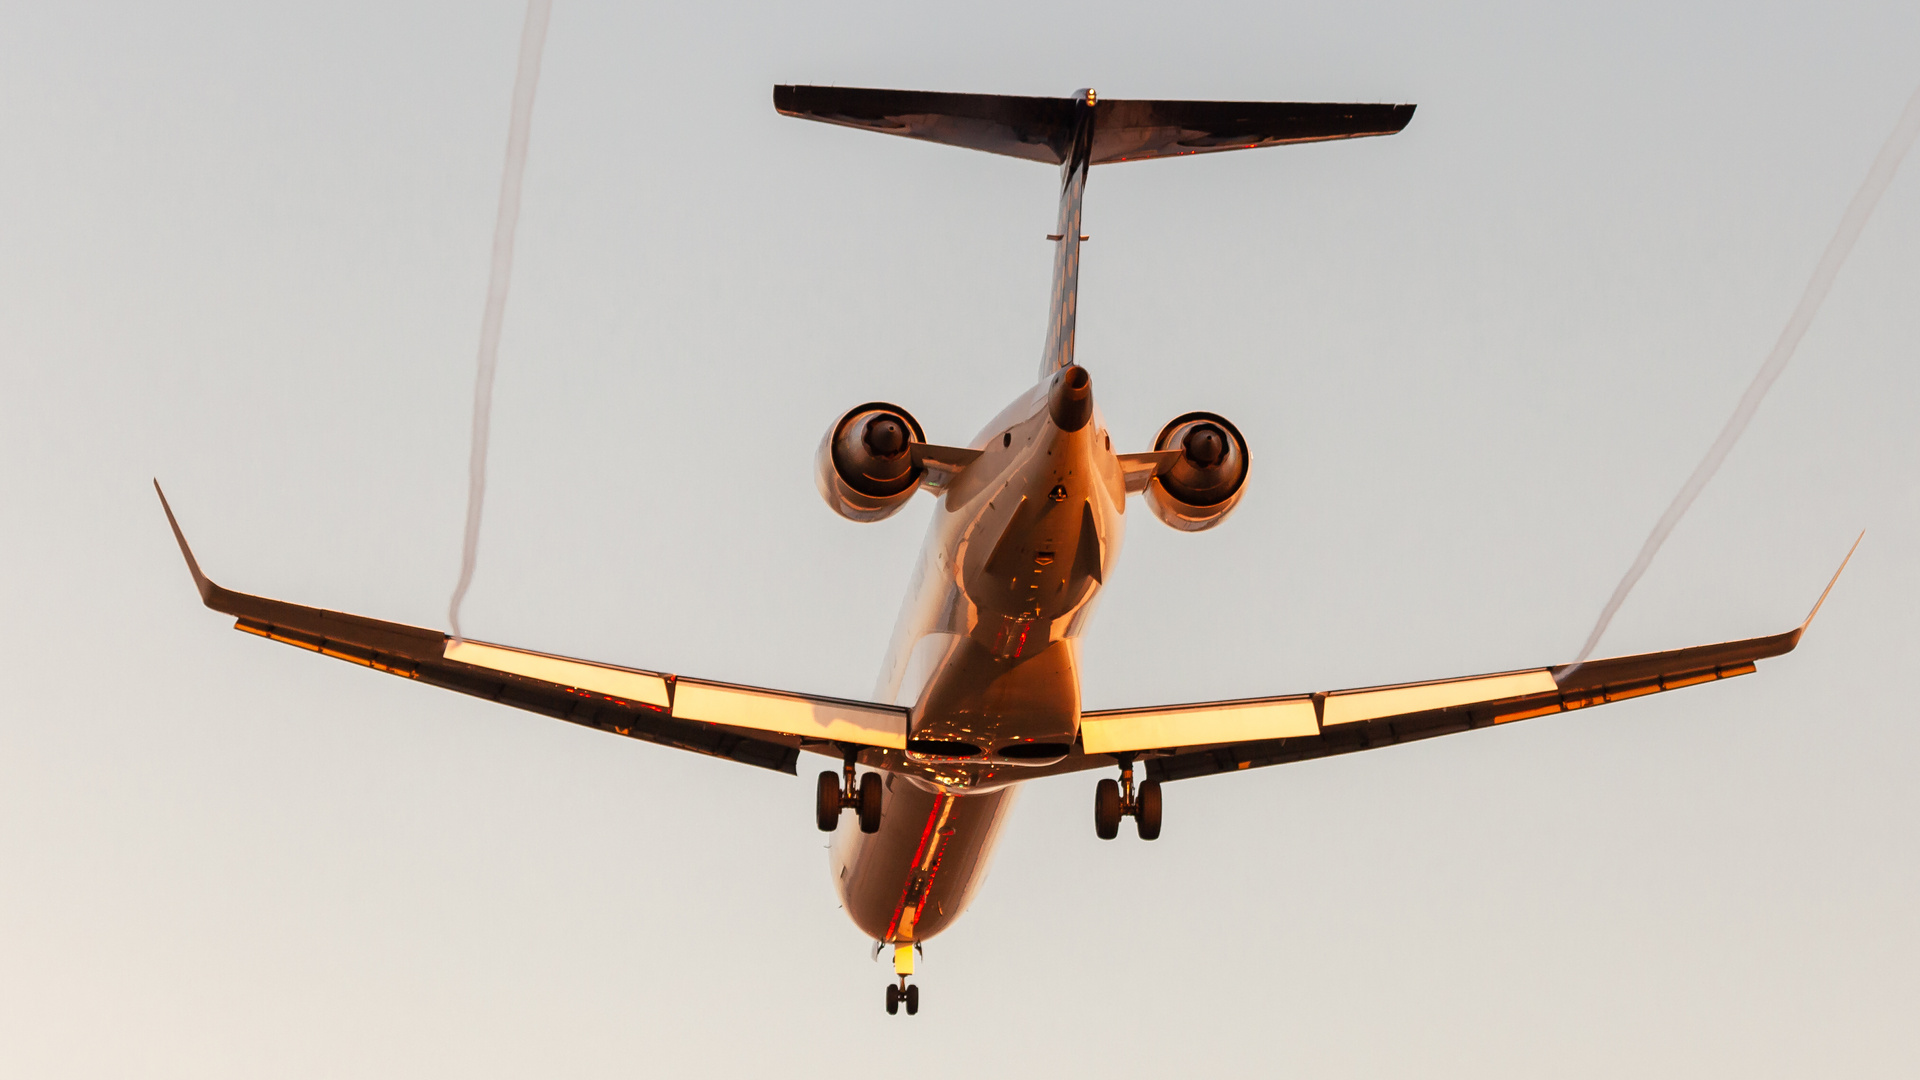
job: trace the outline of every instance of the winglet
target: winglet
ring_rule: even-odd
[[[204,575],[192,552],[156,478],[153,482],[174,535],[187,564],[203,602],[214,608],[214,598],[223,590]]]
[[[1864,529],[1859,535],[1812,609],[1801,625],[1793,634],[1796,645],[1799,638],[1810,625],[1841,575],[1864,536]]]

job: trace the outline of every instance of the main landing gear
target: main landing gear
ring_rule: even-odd
[[[1142,840],[1155,840],[1160,835],[1162,802],[1159,780],[1144,780],[1135,790],[1132,759],[1123,757],[1120,764],[1121,772],[1119,781],[1111,778],[1100,780],[1096,788],[1095,813],[1096,834],[1103,840],[1111,840],[1117,836],[1121,818],[1127,816],[1135,817],[1138,834]]]
[[[818,780],[816,798],[816,823],[822,832],[836,831],[842,810],[849,809],[856,811],[862,832],[870,834],[877,831],[880,824],[883,794],[881,775],[875,771],[856,777],[855,769],[857,750],[846,751],[843,772],[822,771]]]
[[[897,1014],[901,1005],[905,1004],[908,1015],[916,1015],[919,1007],[918,985],[908,985],[908,979],[913,974],[914,944],[901,942],[895,944],[895,966],[898,984],[889,984],[886,988],[885,1008],[889,1015]]]

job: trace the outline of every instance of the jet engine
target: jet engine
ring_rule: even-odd
[[[1147,503],[1154,515],[1169,526],[1184,531],[1200,531],[1219,524],[1239,502],[1248,473],[1249,457],[1245,441],[1236,427],[1216,414],[1190,411],[1165,425],[1155,442],[1155,451],[1179,451],[1179,457],[1159,469],[1146,490]]]
[[[847,520],[866,522],[881,520],[898,511],[912,497],[926,471],[914,465],[909,450],[910,444],[925,441],[921,426],[905,409],[887,403],[875,402],[861,405],[845,413],[827,432],[816,455],[816,482],[828,505]]]

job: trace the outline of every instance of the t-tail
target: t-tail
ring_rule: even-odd
[[[1073,362],[1083,198],[1089,166],[1093,165],[1398,133],[1408,124],[1416,107],[1409,104],[1366,104],[1133,100],[1100,99],[1091,88],[1060,98],[786,85],[774,87],[774,105],[781,114],[1054,164],[1062,169],[1055,253],[1047,338],[1038,375],[1043,380]]]

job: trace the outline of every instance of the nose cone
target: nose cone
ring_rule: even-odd
[[[1049,395],[1049,412],[1054,423],[1061,431],[1074,432],[1084,427],[1091,418],[1093,403],[1090,376],[1085,369],[1077,365],[1071,365],[1058,374]]]

